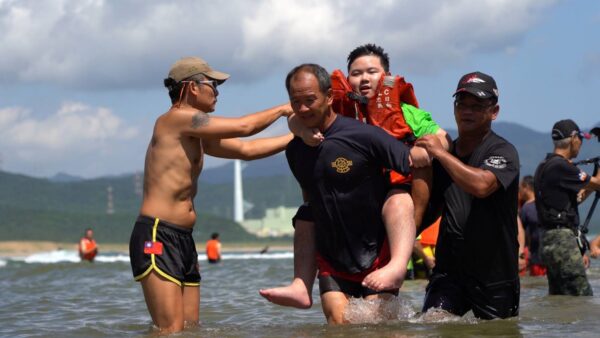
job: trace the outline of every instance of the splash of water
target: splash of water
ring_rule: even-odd
[[[391,320],[407,320],[414,317],[416,313],[408,301],[396,296],[388,299],[373,299],[369,300],[360,298],[351,298],[344,312],[344,319],[350,323],[361,324],[374,324]]]
[[[411,320],[411,322],[416,323],[455,323],[457,322],[469,324],[477,324],[478,320],[473,316],[472,312],[470,312],[466,315],[461,317],[462,316],[455,315],[447,311],[440,308],[430,308],[424,313],[422,313]]]

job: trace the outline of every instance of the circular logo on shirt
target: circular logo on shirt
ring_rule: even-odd
[[[350,166],[352,166],[352,161],[341,157],[340,157],[335,160],[335,161],[331,163],[332,167],[335,168],[338,173],[346,173],[350,170]]]
[[[586,180],[587,177],[587,173],[583,171],[580,171],[579,176],[580,181],[582,181],[582,182]]]
[[[507,167],[507,160],[502,156],[491,156],[484,160],[484,164],[490,167],[492,167],[498,169],[503,169]]]

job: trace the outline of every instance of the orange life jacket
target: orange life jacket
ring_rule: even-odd
[[[436,245],[438,236],[440,223],[441,221],[441,217],[439,217],[433,224],[425,229],[421,234],[421,239],[420,241],[422,245],[427,245],[434,246]]]
[[[79,254],[81,258],[81,259],[90,260],[90,261],[94,259],[97,254],[97,250],[95,250],[97,247],[96,241],[93,239],[89,239],[84,237],[80,241]],[[87,250],[87,253],[82,253]]]
[[[335,69],[331,76],[331,80],[333,99],[332,107],[334,111],[341,115],[357,119],[364,122],[380,127],[391,135],[400,140],[407,140],[407,138],[412,138],[413,133],[409,125],[406,123],[401,106],[402,102],[418,107],[418,102],[414,94],[413,88],[411,84],[406,82],[403,77],[397,76],[382,76],[379,81],[376,91],[376,95],[370,99],[368,99],[355,93],[348,82],[346,77],[341,70]]]
[[[213,260],[218,260],[220,259],[218,247],[219,247],[219,241],[215,239],[212,239],[207,241],[206,246],[206,254],[208,259]]]
[[[412,130],[405,120],[401,104],[406,103],[418,107],[418,102],[414,93],[413,86],[405,81],[403,77],[397,76],[382,76],[379,81],[375,96],[369,99],[354,92],[342,70],[336,69],[331,76],[331,84],[333,100],[332,107],[335,112],[341,115],[359,120],[379,127],[397,139],[410,144],[414,141],[414,135]],[[412,175],[404,176],[394,171],[390,171],[390,180],[392,184],[398,184],[409,183],[412,179]]]

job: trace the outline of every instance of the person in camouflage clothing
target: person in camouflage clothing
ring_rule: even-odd
[[[582,262],[582,255],[576,243],[576,238],[572,229],[553,229],[547,231],[543,238],[542,255],[542,259],[549,268],[547,274],[550,295],[592,296],[593,292],[586,275],[585,266]]]
[[[579,220],[578,205],[595,190],[600,190],[600,173],[594,176],[589,175],[572,164],[571,160],[577,156],[581,147],[583,138],[590,138],[589,134],[582,133],[576,123],[571,120],[560,120],[553,126],[552,137],[554,144],[554,152],[547,155],[546,159],[540,163],[536,171],[534,180],[535,200],[539,220],[545,232],[542,238],[542,260],[547,269],[547,275],[550,295],[592,296],[593,292],[586,275],[586,267],[589,263],[589,259],[584,254],[586,249],[578,243],[578,232]]]

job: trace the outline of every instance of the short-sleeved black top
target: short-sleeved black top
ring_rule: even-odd
[[[543,231],[539,223],[537,211],[535,206],[535,202],[528,202],[523,204],[520,211],[520,217],[528,240],[529,252],[530,253],[529,260],[530,264],[542,264],[541,255],[541,246],[540,244]]]
[[[455,273],[473,278],[481,283],[488,285],[503,281],[515,280],[518,276],[517,258],[518,254],[517,227],[517,214],[519,171],[519,160],[517,151],[512,144],[491,131],[469,157],[461,158],[454,153],[462,162],[470,166],[491,171],[496,177],[500,186],[496,191],[486,198],[477,198],[463,190],[453,182],[446,170],[438,161],[434,161],[434,190],[432,196],[432,203],[443,203],[442,218],[436,250],[436,271]]]
[[[358,273],[369,268],[379,253],[386,234],[384,225],[381,217],[383,204],[388,190],[388,181],[382,169],[387,168],[406,174],[409,172],[409,149],[403,144],[378,127],[371,126],[343,116],[337,116],[333,123],[324,133],[325,140],[317,147],[310,147],[304,144],[300,138],[293,139],[287,146],[286,155],[290,168],[303,190],[307,192],[316,227],[316,244],[318,253],[339,271],[350,273]]]
[[[591,178],[588,174],[574,165],[568,160],[560,155],[549,153],[544,161],[539,165],[534,178],[534,182],[536,198],[536,205],[538,213],[542,226],[550,226],[554,224],[545,224],[547,222],[541,213],[543,206],[547,209],[551,208],[557,211],[565,211],[569,216],[569,226],[574,228],[579,225],[579,219],[577,197],[578,192],[587,185]]]

